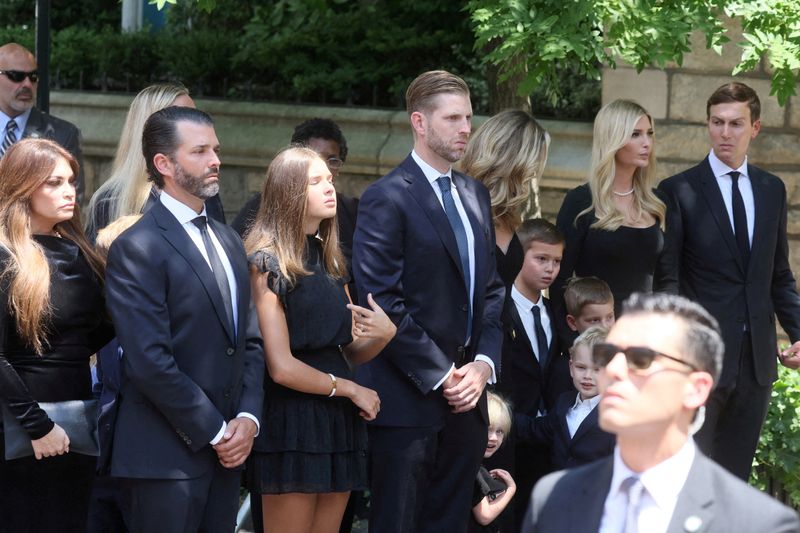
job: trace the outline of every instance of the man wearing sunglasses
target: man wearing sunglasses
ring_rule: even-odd
[[[24,47],[16,43],[8,43],[0,47],[0,158],[9,147],[20,139],[29,137],[51,139],[60,144],[76,158],[82,167],[77,178],[77,197],[80,202],[84,187],[82,157],[80,145],[80,131],[71,123],[43,112],[34,107],[38,81],[37,65],[34,55]]]
[[[586,531],[638,533],[651,532],[800,532],[800,520],[795,512],[741,481],[702,454],[690,436],[702,422],[704,405],[720,373],[724,348],[717,321],[699,305],[679,296],[663,294],[649,295],[635,294],[625,303],[623,314],[610,331],[606,341],[593,347],[593,361],[601,367],[598,382],[602,398],[599,405],[599,423],[604,430],[616,434],[617,444],[613,456],[572,470],[557,472],[542,479],[534,490],[522,532]],[[563,512],[567,508],[581,512]]]

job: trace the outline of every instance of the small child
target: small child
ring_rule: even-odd
[[[597,386],[597,374],[599,370],[592,360],[592,347],[597,343],[604,341],[608,330],[597,325],[586,330],[577,338],[570,351],[571,355],[569,363],[570,374],[578,394],[567,392],[560,396],[555,407],[547,415],[536,418],[519,413],[515,414],[514,424],[518,441],[550,445],[552,466],[558,470],[587,463],[612,454],[615,442],[615,436],[605,432],[599,428],[597,407],[600,398]]]
[[[475,532],[500,532],[498,517],[506,508],[516,493],[516,485],[511,475],[504,469],[493,469],[487,473],[492,479],[486,480],[487,470],[482,466],[476,481],[473,499],[472,518],[469,529],[470,533]],[[487,393],[489,421],[487,447],[484,454],[484,459],[489,459],[502,445],[511,428],[511,410],[508,404],[499,396],[491,391]],[[494,491],[489,485],[493,484],[499,485]],[[505,484],[505,491],[499,486]]]
[[[601,326],[608,329],[615,323],[614,297],[607,283],[599,278],[592,276],[585,277],[573,277],[566,281],[564,293],[565,304],[567,312],[566,321],[569,328],[579,334],[594,326]]]

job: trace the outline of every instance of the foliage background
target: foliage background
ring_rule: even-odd
[[[157,32],[119,33],[121,5],[115,0],[52,1],[51,84],[55,89],[135,92],[158,80],[181,80],[196,96],[306,103],[402,108],[405,88],[419,72],[440,67],[461,75],[470,86],[475,113],[488,113],[490,92],[481,55],[474,50],[475,41],[470,14],[463,3],[446,0],[427,0],[423,2],[397,2],[389,0],[216,0],[213,13],[199,9],[196,2],[183,1],[169,7],[166,27]],[[545,83],[531,90],[534,114],[562,118],[592,119],[600,104],[599,82],[582,77],[573,67],[565,66],[555,78],[564,97],[557,107],[547,96],[551,91]],[[3,0],[0,10],[0,42],[17,41],[33,49],[34,12],[31,0]]]

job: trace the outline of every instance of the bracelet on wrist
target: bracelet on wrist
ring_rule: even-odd
[[[335,376],[331,373],[328,374],[331,380],[331,389],[330,393],[327,397],[331,398],[335,396],[337,391],[337,380]]]

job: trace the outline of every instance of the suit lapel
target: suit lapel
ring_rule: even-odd
[[[667,529],[667,533],[683,533],[689,531],[699,533],[708,531],[714,516],[714,489],[711,478],[712,473],[709,468],[709,460],[698,450],[685,483],[679,495],[672,517]]]
[[[37,108],[32,108],[25,129],[22,134],[22,138],[48,138],[52,137],[52,132],[47,130],[52,130],[52,126],[44,120],[44,115]]]
[[[754,224],[753,237],[751,245],[751,257],[755,257],[761,252],[760,248],[763,244],[765,236],[766,225],[764,219],[767,213],[763,212],[769,204],[767,197],[768,192],[766,183],[760,172],[752,166],[748,164],[748,173],[751,183],[754,201]],[[756,262],[751,260],[750,265]]]
[[[160,202],[156,202],[150,210],[153,214],[155,221],[162,230],[162,235],[171,245],[186,261],[199,279],[211,301],[221,323],[231,341],[235,342],[235,336],[226,314],[223,302],[213,273],[202,255],[184,229],[173,215]]]
[[[598,427],[599,423],[598,418],[598,409],[596,405],[586,417],[579,426],[574,436],[572,437],[571,442],[576,441],[586,434],[590,428],[594,427]]]
[[[580,500],[575,502],[574,508],[581,511],[575,514],[575,521],[571,523],[570,533],[584,533],[588,531],[599,531],[603,514],[605,500],[609,490],[613,473],[613,457],[609,457],[598,464],[597,474],[590,482],[584,483],[578,496]]]
[[[488,227],[485,223],[474,188],[474,184],[468,181],[466,177],[454,171],[453,179],[471,227],[467,229],[472,231],[474,243],[474,255],[472,259],[474,264],[474,302],[482,302],[485,289],[485,284],[477,282],[486,278],[485,270],[487,266],[484,261],[478,261],[477,258],[486,257],[489,242]],[[478,310],[474,310],[476,316]]]
[[[410,155],[401,165],[404,172],[404,178],[409,184],[408,190],[422,209],[430,221],[432,226],[443,243],[455,267],[464,280],[464,273],[462,267],[456,239],[444,210],[430,184],[422,171]]]
[[[714,175],[707,158],[700,165],[698,184],[699,188],[709,207],[710,211],[714,217],[722,237],[742,272],[744,272],[743,265],[725,204],[715,176]]]
[[[236,305],[238,322],[237,332],[237,337],[240,337],[244,330],[242,319],[247,316],[249,302],[241,296],[245,291],[242,290],[249,284],[247,259],[245,254],[241,253],[241,244],[233,241],[239,237],[226,230],[225,225],[218,221],[209,217],[208,221],[224,249],[232,268],[237,287],[236,294],[231,295],[235,300],[234,304]]]
[[[511,297],[510,292],[507,298],[508,306],[508,312],[511,319],[511,332],[512,340],[520,346],[524,352],[524,356],[520,358],[515,358],[515,362],[522,365],[522,368],[533,374],[541,374],[542,370],[533,350],[531,342],[528,336],[516,307],[516,304]]]

